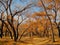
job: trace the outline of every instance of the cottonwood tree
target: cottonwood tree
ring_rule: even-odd
[[[48,35],[48,30],[47,29],[50,25],[50,23],[46,16],[46,14],[43,10],[42,12],[36,12],[31,16],[36,20],[38,27],[36,27],[40,29],[38,30],[39,34],[41,30],[43,32],[45,33],[42,35],[46,36],[44,34]],[[50,16],[50,15],[49,14],[49,16]]]
[[[48,19],[50,20],[50,23],[51,23],[51,30],[52,30],[52,39],[53,39],[53,43],[56,40],[54,39],[54,31],[53,31],[53,25],[52,25],[52,22],[54,22],[56,27],[58,27],[58,25],[57,25],[57,16],[60,16],[58,15],[58,12],[60,8],[60,1],[59,0],[44,0],[44,1],[43,0],[39,0],[40,2],[38,3],[38,6],[40,6],[41,7],[42,6],[44,10],[47,17],[48,17]],[[59,33],[60,33],[59,29],[57,28]],[[53,19],[51,19],[51,16],[52,16]],[[50,17],[49,15],[51,15]],[[60,34],[59,35],[60,35]]]
[[[3,20],[1,19],[2,23],[4,23],[7,27],[10,32],[10,33],[12,33],[12,34],[10,34],[12,39],[13,37],[14,41],[17,41],[18,38],[18,26],[22,23],[22,21],[19,23],[19,18],[21,15],[22,12],[24,12],[26,9],[29,9],[31,7],[32,3],[27,4],[25,7],[22,9],[21,10],[14,10],[14,11],[12,11],[12,7],[11,7],[13,5],[13,0],[4,0],[2,1],[2,0],[0,0],[1,5],[3,6],[3,9],[1,8],[2,10],[4,9],[4,13],[6,13],[7,17],[6,17],[7,19],[6,20]],[[14,16],[16,16],[17,15],[18,17],[17,25],[16,28],[14,28],[14,23],[16,23],[14,22]],[[8,28],[8,25],[11,27],[11,30]],[[8,16],[10,15],[11,17],[10,17],[10,20]],[[6,22],[9,24],[7,25]],[[7,21],[5,22],[5,21]],[[13,31],[11,32],[11,31]],[[19,7],[20,7],[20,6]],[[4,14],[5,15],[5,14]],[[20,16],[19,16],[20,15]],[[24,20],[23,20],[24,21]],[[13,33],[12,32],[13,32]],[[12,35],[13,35],[13,36]]]

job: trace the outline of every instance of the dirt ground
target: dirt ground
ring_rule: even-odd
[[[43,37],[32,37],[34,38],[26,37],[22,38],[21,41],[13,42],[15,41],[9,38],[11,37],[4,37],[1,39],[0,37],[0,45],[55,45],[59,44],[60,45],[60,38],[56,37],[55,39],[55,43],[54,41],[53,43],[51,38]]]

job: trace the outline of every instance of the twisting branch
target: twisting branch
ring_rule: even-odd
[[[13,29],[14,39],[16,41],[18,39],[16,39],[16,33],[15,30],[12,24],[9,22],[8,17],[7,17],[7,21],[12,28]],[[4,7],[6,11],[7,16],[8,16],[8,11],[4,3],[1,0],[0,2]],[[14,19],[12,18],[12,19]],[[7,5],[8,6],[8,5]],[[13,21],[13,20],[12,21]]]
[[[27,9],[32,7],[28,7],[32,5],[33,4],[29,4],[21,10],[18,11],[13,14],[13,16],[14,16],[19,13],[21,13]]]
[[[18,19],[17,30],[17,39],[18,37],[18,29],[19,25],[21,25],[22,22],[28,18],[23,19],[22,15],[20,15],[19,14]],[[19,17],[21,16],[22,20],[19,24]]]
[[[31,25],[27,27],[23,32],[19,38],[19,40],[20,40],[25,32],[29,29]]]
[[[13,0],[10,0],[8,7],[9,7],[10,15],[13,15],[11,9],[11,5]]]
[[[49,17],[44,4],[42,0],[40,0],[43,6],[44,10],[46,13],[46,15],[50,21],[52,33],[52,41],[55,42],[54,35],[52,23],[50,17]]]
[[[55,20],[54,21],[57,26],[56,20],[57,16],[57,11],[56,4],[55,0],[53,0],[55,9],[52,10],[55,12]]]

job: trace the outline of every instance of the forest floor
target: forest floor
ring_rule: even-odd
[[[0,45],[53,45],[57,44],[55,45],[60,44],[60,38],[56,37],[55,39],[55,43],[54,41],[53,43],[51,38],[43,37],[32,37],[34,38],[26,37],[22,38],[21,41],[13,42],[15,41],[9,38],[11,37],[4,37],[1,39],[0,37]]]

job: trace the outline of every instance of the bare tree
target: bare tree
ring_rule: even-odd
[[[18,38],[18,26],[23,22],[19,23],[19,17],[18,17],[18,24],[17,24],[17,28],[15,29],[13,23],[14,23],[14,20],[13,19],[14,19],[14,16],[18,15],[19,14],[21,15],[22,12],[25,11],[26,9],[29,9],[32,4],[32,3],[31,4],[27,4],[27,6],[26,6],[22,10],[16,11],[14,13],[12,12],[11,5],[12,5],[13,0],[7,0],[6,1],[4,0],[2,1],[2,0],[0,2],[3,6],[5,10],[4,12],[6,12],[6,15],[7,15],[7,20],[6,20],[12,29],[12,32],[13,32],[13,37],[12,37],[12,34],[10,35],[12,39],[14,37],[14,41],[17,41]],[[10,16],[11,16],[10,21],[8,17],[8,16],[10,12]],[[4,20],[1,20],[4,21],[4,22],[2,22],[2,26],[3,26],[3,23],[5,23],[5,21]],[[24,21],[24,20],[23,20]],[[16,31],[17,30],[17,31]],[[11,32],[10,33],[11,33]]]

